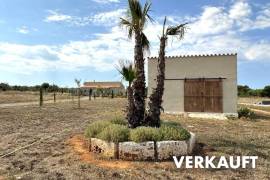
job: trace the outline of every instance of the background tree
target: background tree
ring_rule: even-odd
[[[133,66],[131,62],[125,61],[119,61],[119,65],[118,65],[117,69],[122,76],[124,80],[128,82],[127,92],[128,104],[126,109],[127,111],[126,119],[127,119],[129,127],[132,128],[136,127],[137,123],[134,123],[133,119],[134,107],[133,91],[132,86],[132,82],[134,81],[135,77],[135,71]]]
[[[262,91],[262,96],[266,97],[270,97],[270,84],[269,86],[265,86],[263,90]]]
[[[249,86],[245,85],[238,85],[238,96],[243,97],[249,96],[249,93],[251,89]]]
[[[49,83],[45,83],[47,82],[44,83],[41,85],[42,89],[47,90],[49,87],[50,86]]]
[[[184,36],[186,29],[186,24],[182,24],[175,26],[169,26],[167,29],[165,28],[166,24],[166,18],[165,16],[163,27],[162,35],[160,38],[160,46],[158,59],[157,68],[158,73],[157,74],[156,82],[157,82],[156,86],[153,90],[151,95],[149,99],[149,107],[147,115],[144,123],[149,126],[159,127],[160,125],[160,112],[162,108],[162,98],[164,91],[165,68],[165,50],[168,37],[169,36],[176,36],[181,40]]]
[[[80,101],[81,89],[80,91],[81,84],[81,80],[75,79],[75,82],[77,86],[77,90],[78,100],[78,108],[80,108]]]
[[[145,78],[144,63],[143,50],[149,50],[149,42],[143,31],[148,20],[153,21],[149,14],[151,3],[146,2],[143,8],[142,7],[138,0],[128,0],[128,5],[127,16],[124,18],[120,18],[121,20],[120,25],[125,26],[128,30],[128,37],[131,38],[134,34],[135,40],[134,55],[135,73],[135,77],[133,84],[133,88],[134,106],[132,119],[134,127],[140,126],[144,118],[145,110]]]
[[[0,83],[0,90],[5,91],[11,90],[11,88],[8,83]]]

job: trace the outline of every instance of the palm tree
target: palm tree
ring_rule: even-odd
[[[78,94],[78,108],[80,108],[80,101],[81,89],[80,91],[81,84],[81,80],[75,79],[75,82],[78,88],[77,90]]]
[[[146,118],[144,123],[149,126],[158,127],[160,126],[160,110],[163,109],[161,105],[162,105],[162,98],[164,91],[165,68],[165,53],[166,43],[169,35],[170,36],[177,36],[181,40],[184,36],[186,29],[186,24],[188,23],[178,25],[176,26],[170,26],[166,29],[165,30],[166,22],[166,18],[165,16],[163,27],[162,35],[160,39],[160,46],[158,59],[157,70],[158,68],[157,81],[156,88],[153,89],[151,96],[150,96],[148,105],[149,107]]]
[[[128,37],[130,38],[135,37],[134,57],[135,71],[135,78],[132,86],[133,88],[134,106],[134,110],[132,118],[132,123],[133,121],[134,128],[141,125],[141,123],[144,119],[145,109],[145,78],[144,63],[143,50],[149,50],[149,42],[147,38],[143,32],[145,26],[148,20],[152,21],[152,19],[148,14],[150,10],[151,4],[152,3],[146,2],[143,8],[142,7],[138,0],[128,0],[129,7],[128,9],[126,18],[120,18],[121,20],[120,25],[125,26],[128,30]]]
[[[135,78],[135,73],[134,68],[131,62],[125,61],[119,61],[119,65],[117,68],[117,69],[122,76],[124,80],[128,82],[127,92],[128,102],[127,109],[127,113],[126,118],[128,122],[128,126],[131,128],[134,128],[136,125],[137,124],[133,122],[133,119],[134,105],[133,90],[131,86],[132,86],[132,83]]]

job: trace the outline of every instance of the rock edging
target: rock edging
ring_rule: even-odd
[[[89,151],[99,154],[103,157],[112,159],[133,160],[143,161],[150,160],[167,160],[172,158],[172,156],[179,156],[188,155],[192,153],[195,145],[196,137],[194,133],[190,132],[191,136],[188,140],[182,141],[156,141],[158,142],[150,141],[138,143],[131,141],[123,142],[119,143],[107,142],[103,140],[95,138],[91,138],[89,142]]]

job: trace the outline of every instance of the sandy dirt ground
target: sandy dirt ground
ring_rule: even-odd
[[[108,99],[106,98],[93,101],[82,101],[81,105],[82,109],[78,109],[76,103],[68,102],[52,104],[46,104],[41,108],[35,105],[0,108],[0,157],[15,150],[33,143],[35,143],[27,148],[19,150],[14,153],[0,159],[0,179],[92,179],[198,179],[270,179],[270,117],[264,116],[258,116],[255,121],[243,120],[230,120],[226,121],[198,119],[185,119],[180,116],[172,115],[163,115],[163,119],[178,121],[189,130],[196,133],[198,137],[198,143],[195,154],[200,155],[255,155],[259,156],[258,164],[256,169],[218,169],[176,169],[172,161],[160,163],[161,162],[136,162],[100,161],[94,159],[90,156],[88,156],[82,145],[82,135],[86,126],[91,122],[100,120],[109,119],[115,116],[123,115],[123,111],[126,103],[125,99]],[[107,164],[117,164],[120,166],[111,166]]]

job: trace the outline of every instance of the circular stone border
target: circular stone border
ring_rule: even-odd
[[[88,139],[87,143],[89,151],[96,153],[100,155],[105,158],[115,159],[143,161],[148,160],[165,160],[172,159],[172,156],[179,156],[188,155],[192,153],[195,146],[196,138],[194,133],[190,132],[191,136],[188,140],[182,141],[156,141],[158,142],[150,141],[138,143],[131,141],[116,143],[112,142],[108,142],[100,139],[94,138]]]

